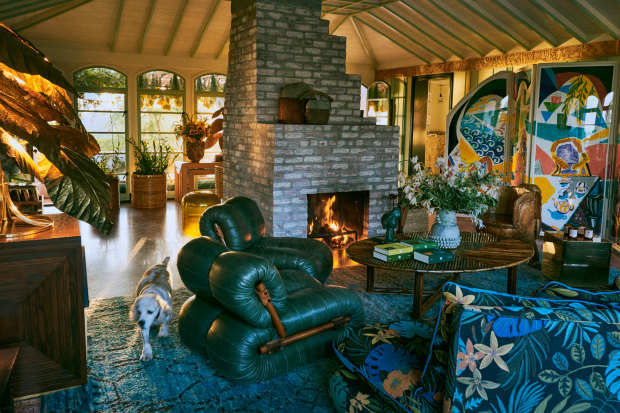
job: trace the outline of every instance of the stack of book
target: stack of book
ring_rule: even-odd
[[[412,258],[414,251],[437,247],[436,243],[427,239],[411,239],[409,240],[400,240],[394,243],[377,245],[374,247],[373,256],[376,258],[386,262],[391,262],[408,259]]]

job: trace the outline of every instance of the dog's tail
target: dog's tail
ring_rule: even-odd
[[[167,266],[170,260],[170,259],[169,255],[167,258],[166,256],[162,262],[162,265]]]

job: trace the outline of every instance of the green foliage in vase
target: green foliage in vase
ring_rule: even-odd
[[[160,140],[158,144],[152,142],[152,149],[150,149],[145,141],[141,141],[137,142],[129,137],[128,141],[134,149],[135,165],[135,174],[140,175],[159,175],[164,174],[168,167],[177,158],[178,153],[171,157],[173,151],[171,146]]]

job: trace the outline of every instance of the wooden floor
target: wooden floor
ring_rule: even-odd
[[[127,203],[122,203],[114,226],[110,235],[105,236],[88,224],[80,221],[81,237],[85,250],[89,296],[90,300],[119,296],[134,296],[136,286],[144,271],[154,264],[162,261],[166,256],[170,256],[169,268],[173,277],[173,289],[183,286],[176,265],[178,251],[191,239],[181,231],[181,205],[174,201],[168,201],[165,208],[153,209],[141,209],[133,208]]]

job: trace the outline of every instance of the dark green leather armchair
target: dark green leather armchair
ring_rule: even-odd
[[[321,282],[325,281],[330,275],[333,265],[333,259],[331,251],[326,245],[319,241],[305,238],[281,237],[273,237],[265,236],[265,221],[257,205],[252,199],[240,196],[232,198],[221,204],[210,207],[202,214],[199,224],[201,234],[216,239],[222,238],[223,243],[232,250],[245,252],[260,256],[271,262],[278,270],[287,269],[299,269],[309,274]],[[218,234],[218,227],[221,232],[221,238]]]
[[[363,324],[363,305],[355,292],[336,286],[324,286],[301,268],[278,269],[266,259],[250,253],[233,251],[208,236],[190,240],[180,251],[178,257],[178,269],[183,282],[195,295],[186,301],[179,314],[179,332],[182,340],[189,346],[205,353],[218,371],[230,380],[242,383],[261,382],[331,352],[333,338],[342,337]],[[266,287],[288,337],[344,316],[351,317],[346,326],[324,331],[283,347],[273,353],[259,354],[260,347],[279,338],[272,319],[255,290],[260,281]]]

